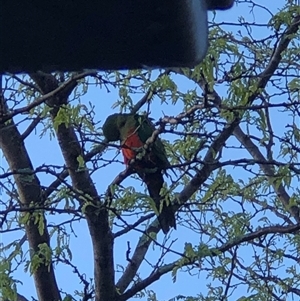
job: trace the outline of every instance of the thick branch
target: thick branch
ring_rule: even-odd
[[[0,147],[2,150],[11,170],[33,170],[32,164],[28,155],[22,138],[17,128],[12,120],[5,125],[0,123]],[[45,265],[41,264],[33,273],[37,293],[39,301],[60,300],[60,296],[53,269],[52,263]],[[18,189],[19,197],[22,207],[26,208],[30,206],[31,203],[40,204],[42,200],[40,182],[36,175],[32,175],[31,177],[27,177],[21,174],[14,174],[14,178]],[[45,216],[41,214],[40,218],[43,218],[44,222],[44,232],[40,235],[38,227],[32,220],[25,224],[26,233],[30,248],[33,252],[33,254],[39,251],[39,246],[42,244],[46,244],[50,249],[50,240],[46,225]],[[5,108],[5,105],[3,97],[1,97],[1,106]]]
[[[113,249],[113,240],[108,220],[108,212],[106,208],[101,205],[99,196],[87,169],[83,168],[79,169],[79,163],[77,159],[80,156],[84,156],[73,127],[60,124],[56,131],[58,140],[74,189],[82,192],[86,195],[86,199],[81,201],[83,205],[87,202],[91,202],[91,205],[87,206],[85,213],[92,241],[94,254],[94,272],[96,301],[100,301],[115,300],[116,294],[114,282]],[[34,74],[32,77],[44,93],[50,93],[50,91],[58,88],[55,78],[50,74]],[[67,99],[68,95],[62,94],[49,99],[47,103],[53,108],[51,111],[52,119],[54,119],[60,107],[67,103]]]

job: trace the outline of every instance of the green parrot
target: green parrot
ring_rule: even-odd
[[[166,235],[172,226],[176,229],[176,223],[173,208],[164,202],[161,207],[162,198],[160,195],[160,191],[163,186],[164,181],[162,171],[166,168],[170,166],[163,144],[159,138],[157,138],[150,148],[149,152],[142,152],[143,154],[142,158],[135,161],[132,166],[147,186],[150,196],[154,201],[157,209],[159,213],[158,217],[162,230]],[[148,138],[151,137],[155,129],[149,119],[145,116],[134,114],[113,114],[107,118],[102,128],[105,138],[109,141],[120,141],[125,164],[128,165],[131,160],[137,158],[137,153],[142,150]]]

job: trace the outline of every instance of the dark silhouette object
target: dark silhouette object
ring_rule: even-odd
[[[70,71],[86,69],[127,69],[148,67],[193,66],[201,61],[205,55],[207,47],[207,9],[228,9],[232,4],[234,0],[175,0],[63,0],[51,0],[47,1],[35,0],[28,1],[20,0],[0,0],[0,73],[7,72],[30,72],[39,70],[48,71]]]

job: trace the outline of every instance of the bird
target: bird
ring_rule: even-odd
[[[158,213],[158,219],[162,230],[164,234],[167,234],[172,227],[176,229],[176,222],[174,212],[170,202],[167,202],[165,198],[160,195],[160,191],[164,184],[163,171],[170,166],[164,146],[161,140],[157,137],[147,150],[145,147],[146,140],[151,137],[155,129],[155,128],[149,118],[145,115],[125,113],[117,113],[112,115],[108,116],[102,127],[103,134],[108,142],[120,141],[122,153],[124,158],[124,163],[128,166],[132,167],[146,185],[148,189],[150,197],[153,199]]]

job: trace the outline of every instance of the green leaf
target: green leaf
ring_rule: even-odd
[[[85,165],[85,161],[83,157],[81,156],[83,155],[79,155],[77,158],[77,161],[79,165],[78,166],[78,171],[81,171],[85,169],[86,168]]]

